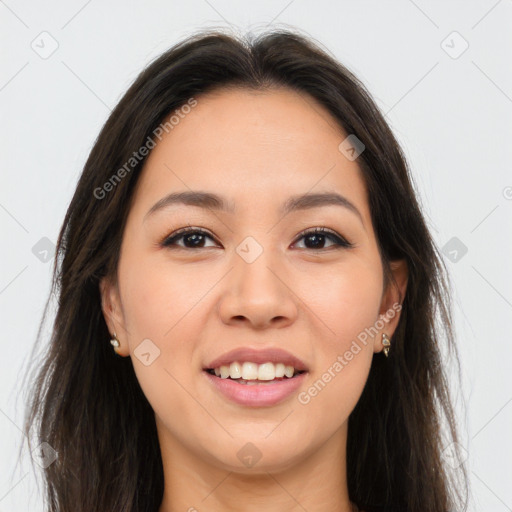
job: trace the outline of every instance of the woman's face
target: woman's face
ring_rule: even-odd
[[[393,334],[399,315],[395,307],[399,299],[397,289],[383,289],[383,270],[371,220],[366,190],[356,158],[338,148],[348,134],[344,134],[329,113],[311,98],[285,89],[262,92],[230,89],[196,98],[198,103],[157,144],[148,157],[138,183],[124,233],[116,284],[102,281],[103,308],[110,329],[118,334],[121,355],[130,356],[140,385],[155,412],[161,444],[208,464],[238,472],[282,470],[320,452],[328,440],[339,442],[346,437],[347,420],[362,393],[375,352],[382,350],[381,333]],[[270,379],[296,358],[295,369],[306,370],[297,377],[254,381],[254,376]],[[218,196],[217,200],[199,195],[184,203],[165,199],[168,195],[194,192]],[[214,367],[222,364],[234,372],[228,379],[214,375]],[[395,273],[405,292],[405,269],[397,265]],[[244,375],[252,384],[239,383],[236,361]],[[327,229],[330,234],[300,234],[317,228]],[[173,236],[177,230],[190,227],[191,234]],[[236,348],[248,352],[229,355]]]

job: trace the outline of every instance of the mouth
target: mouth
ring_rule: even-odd
[[[203,365],[202,372],[213,391],[230,401],[246,407],[269,407],[277,405],[289,399],[305,384],[307,376],[311,369],[298,357],[289,352],[278,347],[268,347],[264,349],[243,346],[230,351]]]

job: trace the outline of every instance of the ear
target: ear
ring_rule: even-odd
[[[382,344],[382,334],[386,333],[391,340],[399,321],[403,302],[406,293],[408,278],[408,267],[405,259],[395,260],[390,262],[390,268],[392,277],[383,293],[379,315],[379,326],[383,326],[379,329],[379,333],[375,338],[374,352],[380,352],[384,348]]]
[[[122,356],[129,356],[129,348],[126,336],[127,332],[124,326],[125,325],[122,310],[119,292],[117,284],[107,277],[103,277],[100,281],[99,285],[101,301],[101,307],[104,318],[111,336],[115,333],[121,346],[115,349],[116,353]]]

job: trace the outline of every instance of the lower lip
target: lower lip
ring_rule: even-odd
[[[307,371],[294,377],[273,383],[250,385],[240,384],[229,378],[223,379],[207,372],[203,371],[205,375],[214,386],[219,391],[227,398],[241,405],[256,407],[273,406],[283,401],[298,389],[304,381]]]

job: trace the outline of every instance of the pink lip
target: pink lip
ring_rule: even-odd
[[[227,398],[241,405],[256,407],[273,406],[283,401],[299,388],[304,381],[306,373],[299,374],[292,378],[286,378],[271,384],[266,384],[246,385],[237,383],[236,381],[228,378],[224,379],[203,371],[203,373],[215,387],[219,391]]]
[[[290,353],[280,348],[270,348],[262,350],[257,350],[246,347],[242,347],[228,352],[219,357],[206,365],[203,369],[214,369],[224,365],[228,366],[233,362],[237,361],[242,363],[245,362],[252,362],[258,364],[263,364],[267,362],[278,363],[282,363],[285,365],[293,366],[297,371],[308,371],[305,363]]]

